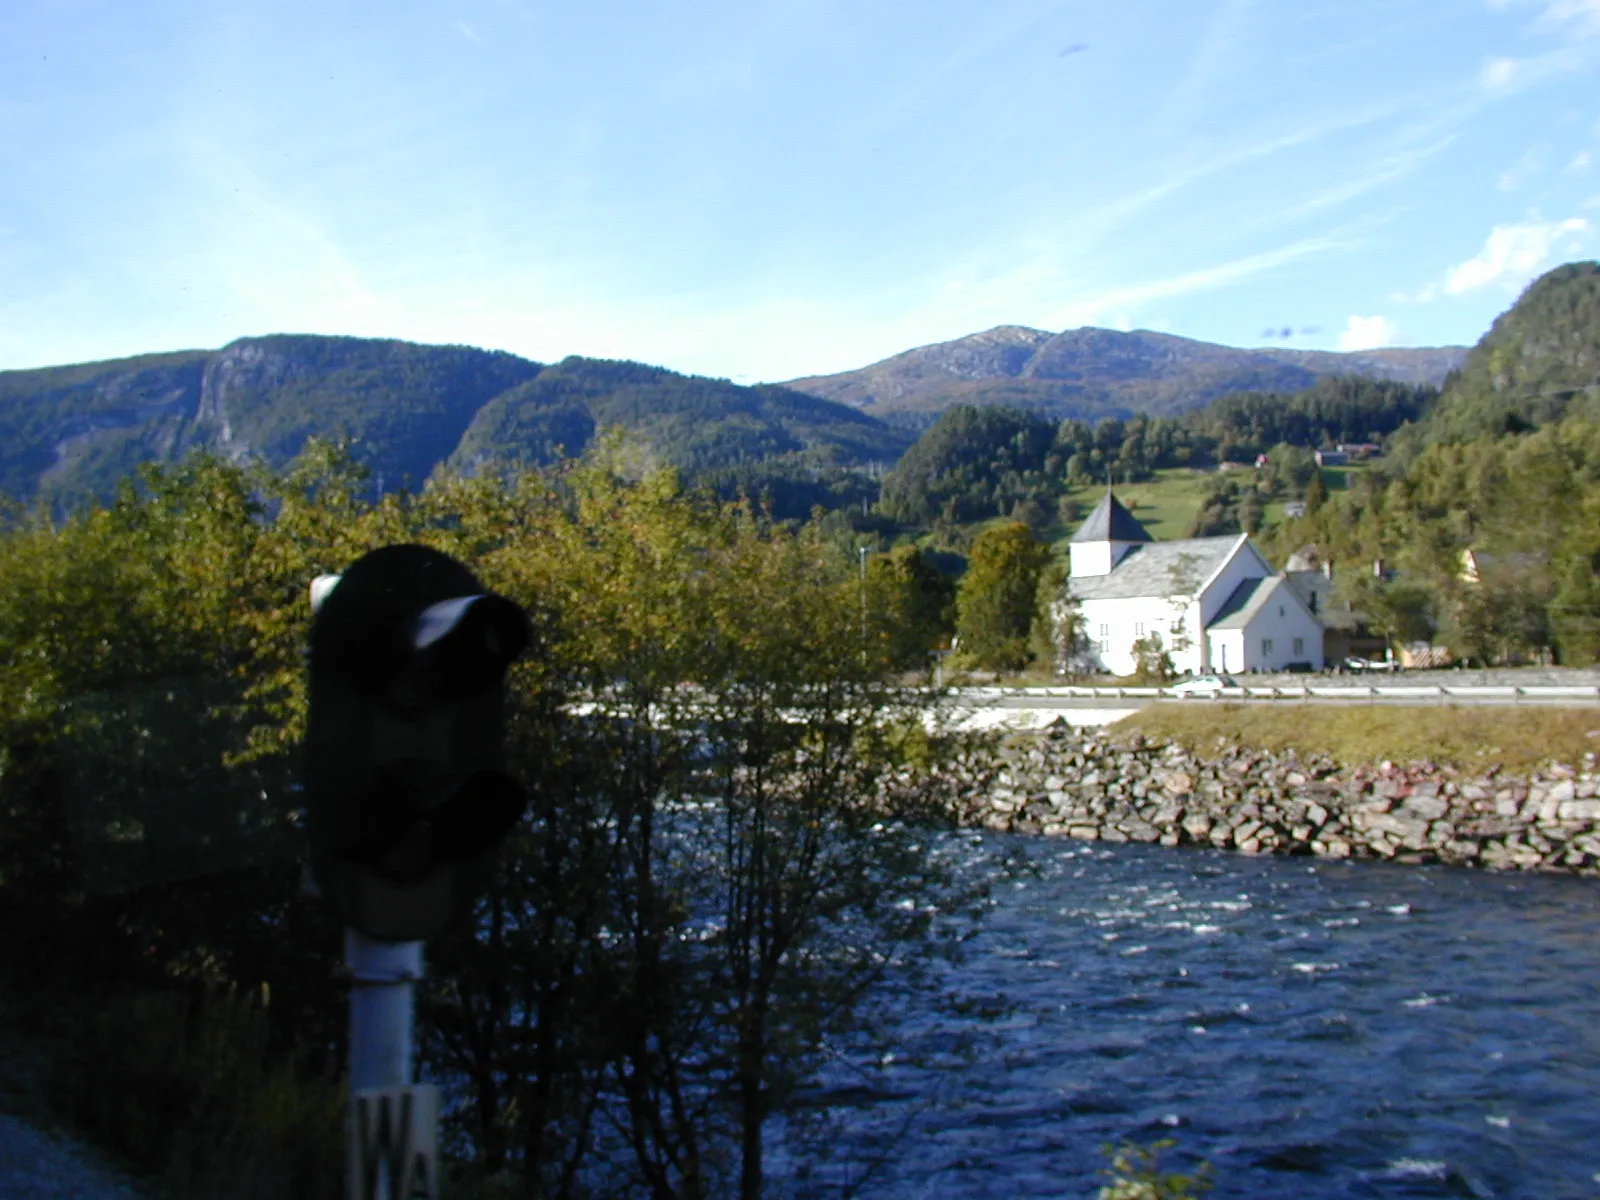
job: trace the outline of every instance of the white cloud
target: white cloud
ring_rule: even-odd
[[[1350,315],[1343,331],[1339,334],[1337,345],[1338,351],[1356,351],[1376,349],[1392,345],[1396,342],[1398,331],[1393,322],[1383,315],[1364,316]]]
[[[1496,90],[1509,87],[1515,79],[1520,63],[1514,58],[1501,57],[1492,59],[1485,63],[1480,74],[1480,81],[1485,87]]]
[[[1548,261],[1553,251],[1564,248],[1573,249],[1593,228],[1585,218],[1572,217],[1562,221],[1541,222],[1532,221],[1521,224],[1494,227],[1478,254],[1448,271],[1443,286],[1444,293],[1456,295],[1497,282],[1505,283],[1514,289],[1528,282]]]
[[[1558,27],[1572,30],[1581,35],[1600,34],[1600,0],[1551,0],[1540,18],[1540,23],[1548,27]]]
[[[1592,161],[1591,156],[1587,150],[1577,154],[1565,168],[1566,173],[1577,174],[1587,171]]]
[[[1397,303],[1410,304],[1422,304],[1429,303],[1438,297],[1439,291],[1439,285],[1434,282],[1429,282],[1418,289],[1415,293],[1397,292],[1391,294],[1391,300]]]

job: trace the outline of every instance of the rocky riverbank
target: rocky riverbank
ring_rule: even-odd
[[[1470,773],[1431,763],[1381,764],[1346,769],[1327,757],[1268,753],[1225,742],[1203,756],[1171,743],[1057,726],[1040,734],[1014,737],[1005,744],[996,763],[964,781],[977,802],[976,822],[997,830],[1105,841],[1213,846],[1248,853],[1300,854],[1600,875],[1600,778],[1594,753],[1576,766],[1551,764],[1521,778],[1504,777],[1493,767]]]

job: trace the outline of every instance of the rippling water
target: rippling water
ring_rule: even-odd
[[[1600,891],[1592,881],[1169,849],[1034,840],[1028,847],[1040,873],[1005,885],[986,930],[954,980],[970,996],[1006,999],[1004,1014],[990,1023],[904,1012],[914,1047],[946,1059],[938,1070],[892,1064],[870,1073],[869,1101],[852,1110],[834,1143],[843,1159],[883,1150],[884,1164],[860,1192],[877,1197],[1092,1197],[1106,1141],[1175,1138],[1171,1167],[1209,1158],[1217,1176],[1213,1197],[1600,1196]],[[951,1063],[949,1049],[976,1030],[975,1059]]]

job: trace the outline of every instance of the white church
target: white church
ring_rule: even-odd
[[[1285,576],[1273,571],[1245,534],[1157,542],[1109,490],[1071,540],[1068,593],[1078,604],[1088,667],[1123,676],[1136,671],[1133,642],[1157,633],[1178,671],[1186,673],[1273,671],[1304,663],[1316,671],[1324,666],[1322,623]]]

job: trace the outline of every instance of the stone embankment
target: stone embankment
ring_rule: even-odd
[[[1211,846],[1247,853],[1304,854],[1600,875],[1600,777],[1593,753],[1578,767],[1550,764],[1527,778],[1502,777],[1494,768],[1465,773],[1430,763],[1343,768],[1327,757],[1268,753],[1233,744],[1219,744],[1211,755],[1197,755],[1177,745],[1058,727],[1041,734],[1015,737],[1003,747],[999,763],[969,779],[977,822],[997,830],[1105,841]]]

